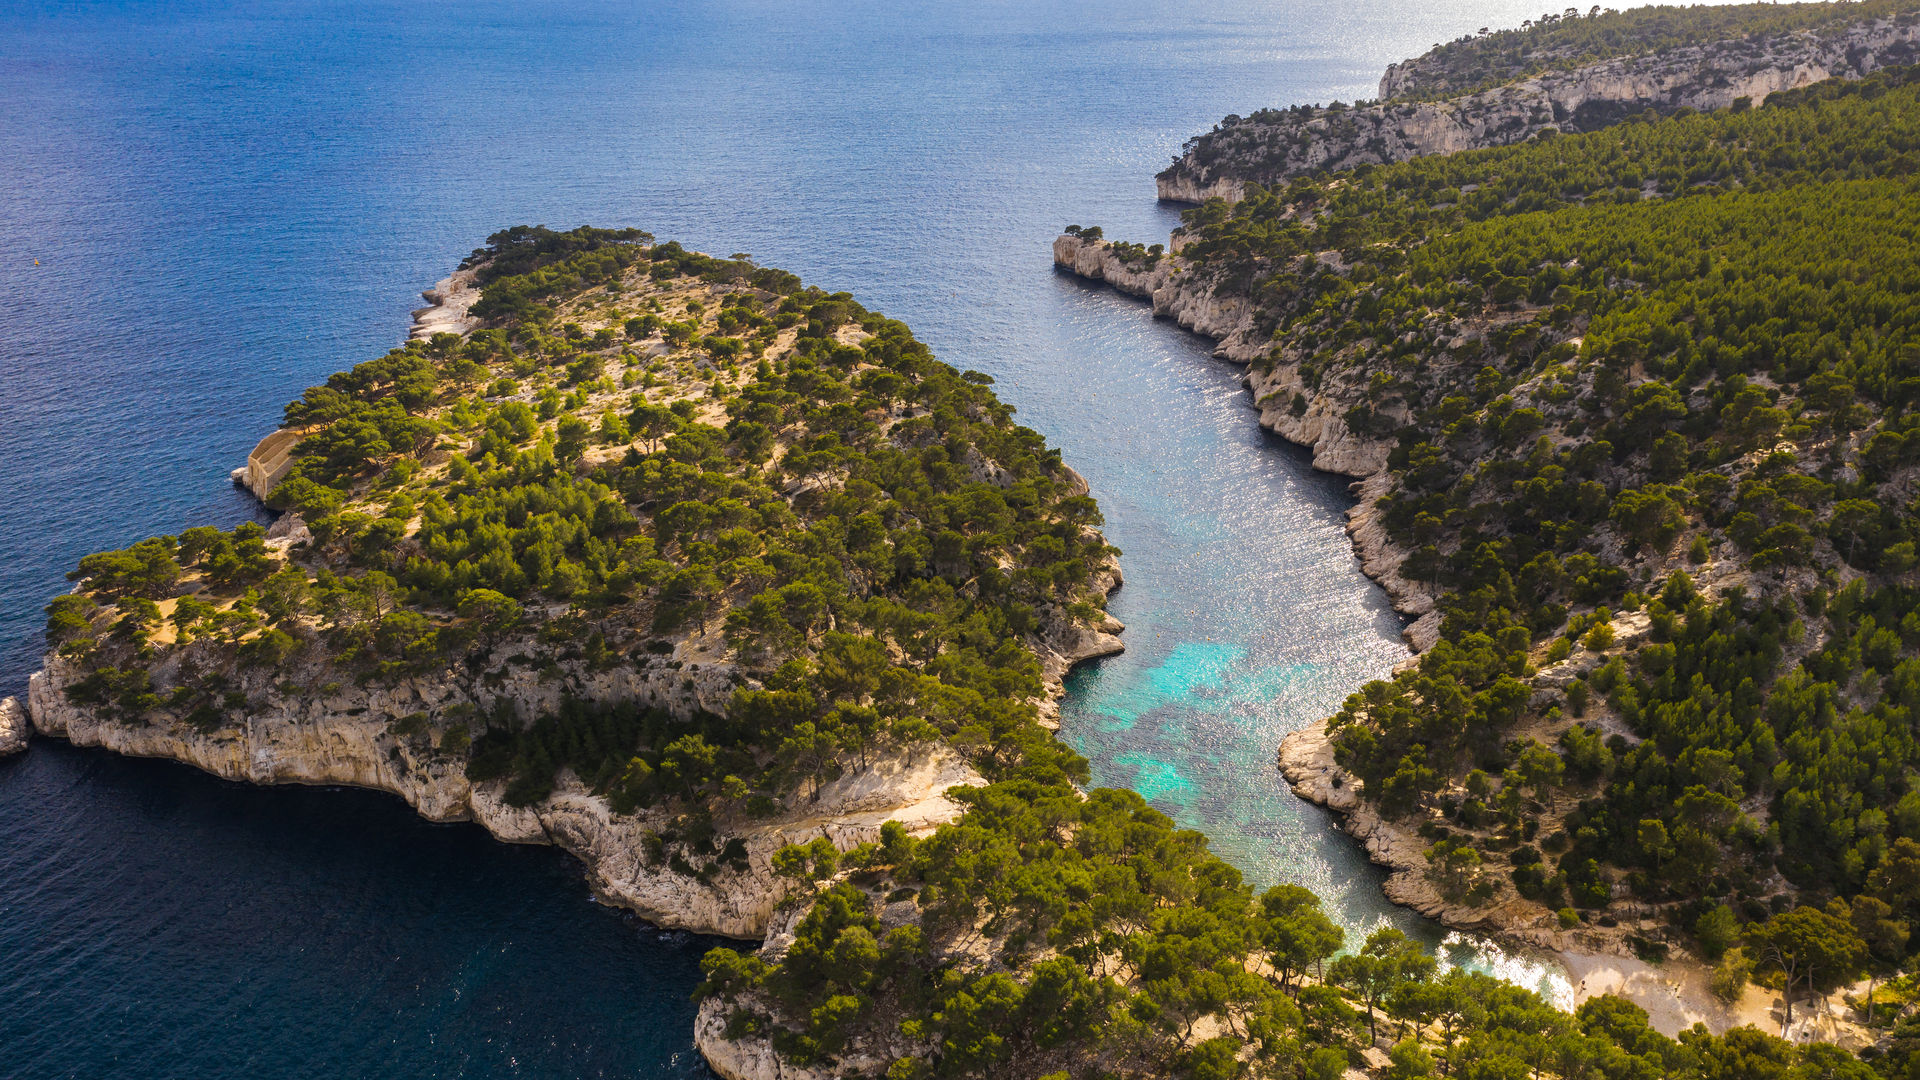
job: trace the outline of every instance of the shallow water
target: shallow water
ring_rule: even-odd
[[[1106,783],[1132,785],[1213,840],[1254,881],[1300,880],[1322,891],[1356,930],[1392,917],[1361,854],[1283,790],[1270,761],[1280,733],[1316,719],[1402,656],[1397,620],[1355,567],[1339,525],[1345,488],[1257,430],[1234,371],[1136,303],[1051,273],[1047,243],[1069,221],[1152,242],[1178,220],[1152,200],[1151,172],[1224,113],[1304,101],[1371,96],[1383,65],[1457,33],[1534,15],[1528,2],[1376,2],[784,3],[87,3],[24,1],[0,18],[0,692],[19,692],[38,655],[39,609],[80,554],[200,523],[230,525],[257,512],[225,479],[299,389],[396,343],[417,295],[495,228],[520,222],[634,224],[714,253],[748,252],[908,321],[947,361],[995,375],[999,390],[1091,480],[1129,579],[1114,601],[1130,651],[1073,675],[1063,731]],[[670,1075],[692,1069],[686,1000],[702,945],[596,907],[564,856],[491,844],[474,828],[425,826],[395,800],[359,792],[246,790],[183,769],[46,745],[0,766],[0,1039],[15,1076]]]

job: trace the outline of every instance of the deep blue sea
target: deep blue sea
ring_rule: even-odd
[[[516,223],[634,225],[719,255],[745,251],[905,320],[948,362],[980,370],[1092,482],[1128,580],[1113,601],[1129,651],[1073,675],[1062,735],[1093,760],[1098,783],[1132,786],[1213,842],[1256,883],[1299,880],[1321,891],[1356,931],[1388,918],[1436,938],[1379,897],[1377,874],[1321,814],[1287,794],[1271,763],[1280,734],[1320,717],[1404,656],[1397,618],[1356,568],[1341,528],[1346,487],[1258,430],[1235,371],[1137,303],[1052,273],[1047,245],[1065,223],[1100,224],[1114,237],[1162,241],[1178,213],[1155,203],[1151,173],[1226,112],[1372,94],[1383,65],[1460,33],[1536,15],[1533,0],[1313,0],[538,3],[51,3],[17,0],[0,7],[0,693],[19,693],[37,661],[41,608],[81,554],[197,524],[230,525],[259,512],[226,478],[300,389],[397,343],[424,289],[495,229]],[[555,850],[502,847],[471,826],[428,826],[391,797],[345,790],[247,789],[168,763],[127,760],[44,741],[0,766],[0,1074],[24,1078],[705,1076],[690,1039],[688,995],[708,939],[663,933],[592,902],[575,866]],[[1479,961],[1537,979],[1539,970],[1483,951]]]

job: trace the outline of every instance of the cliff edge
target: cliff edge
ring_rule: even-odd
[[[1567,71],[1550,71],[1504,85],[1442,100],[1394,100],[1420,88],[1418,60],[1390,68],[1381,85],[1382,100],[1372,104],[1263,110],[1246,117],[1230,116],[1210,132],[1190,140],[1173,164],[1157,176],[1158,195],[1163,200],[1197,203],[1213,198],[1239,200],[1249,182],[1271,187],[1299,176],[1520,143],[1544,131],[1588,132],[1645,111],[1663,114],[1761,105],[1769,95],[1831,79],[1852,79],[1920,59],[1920,20],[1907,13],[1828,29],[1724,40],[1608,60]]]

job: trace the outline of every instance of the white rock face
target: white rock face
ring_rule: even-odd
[[[1170,318],[1189,330],[1214,338],[1219,343],[1214,355],[1244,364],[1266,354],[1272,342],[1259,336],[1253,322],[1251,304],[1242,297],[1217,298],[1211,289],[1192,280],[1190,271],[1175,257],[1165,256],[1152,263],[1123,261],[1108,244],[1065,235],[1054,240],[1053,251],[1055,264],[1083,278],[1105,282],[1124,293],[1151,300],[1155,316]]]
[[[452,672],[376,687],[342,686],[331,669],[239,672],[236,686],[252,704],[242,724],[204,732],[164,712],[147,721],[124,724],[73,702],[67,690],[85,674],[54,654],[30,680],[27,706],[0,699],[0,755],[23,746],[31,730],[132,756],[170,758],[234,781],[358,786],[397,794],[429,821],[476,821],[502,842],[555,844],[581,859],[595,894],[664,926],[765,942],[767,956],[782,955],[806,906],[782,906],[788,884],[772,872],[772,856],[784,846],[824,836],[843,851],[878,838],[885,822],[898,821],[914,836],[925,836],[964,813],[948,790],[987,784],[971,764],[944,742],[921,743],[859,764],[776,817],[756,820],[720,809],[716,847],[738,840],[745,848],[745,867],[712,862],[704,881],[654,857],[668,816],[653,810],[621,815],[564,769],[547,799],[526,808],[504,802],[505,781],[469,782],[462,752],[441,753],[433,742],[451,726],[503,706],[523,721],[556,710],[565,699],[646,705],[682,717],[725,712],[737,685],[758,686],[728,662],[682,663],[665,656],[596,672],[579,664],[506,665],[476,681]],[[1080,661],[1121,652],[1121,623],[1105,615],[1091,628],[1055,616],[1041,626],[1033,641],[1047,695],[1038,703],[1042,723],[1056,726],[1063,677]],[[765,1039],[727,1042],[724,1017],[711,1002],[700,1011],[699,1046],[719,1075],[771,1080],[812,1080],[830,1075],[782,1062]],[[478,324],[469,311],[480,295],[471,272],[461,270],[422,294],[432,305],[414,312],[413,338],[472,331]],[[231,478],[263,499],[291,466],[291,450],[305,432],[283,428],[269,435]],[[267,545],[281,551],[313,538],[298,514],[284,514],[268,532]],[[171,688],[195,655],[190,645],[151,669],[157,690]],[[543,655],[529,638],[501,643],[492,656]],[[863,1058],[857,1051],[840,1059],[845,1068],[883,1069],[894,1057]],[[1122,583],[1117,562],[1095,574],[1095,584],[1110,593]],[[395,733],[396,722],[424,716],[431,734],[405,736]],[[1068,470],[1078,493],[1087,493],[1086,481]]]
[[[474,820],[503,842],[556,844],[581,860],[595,894],[664,926],[765,942],[770,958],[783,953],[804,906],[781,907],[788,884],[772,872],[772,856],[784,846],[824,836],[842,850],[879,838],[882,824],[898,820],[912,835],[925,836],[964,812],[946,792],[987,782],[945,743],[924,743],[851,769],[807,800],[770,819],[722,819],[721,843],[737,837],[745,846],[745,869],[717,865],[704,882],[648,855],[667,822],[661,813],[619,814],[564,770],[551,796],[533,807],[516,808],[503,802],[504,782],[470,783],[459,755],[440,755],[429,740],[395,735],[394,721],[423,713],[438,731],[457,705],[486,710],[506,701],[522,718],[555,708],[565,694],[600,702],[633,701],[684,715],[724,709],[737,680],[732,665],[626,667],[596,673],[573,669],[552,680],[510,665],[507,676],[471,687],[450,679],[412,679],[390,687],[315,689],[315,680],[289,680],[293,695],[268,682],[270,675],[243,676],[242,687],[258,705],[239,728],[203,733],[176,719],[136,725],[100,716],[68,699],[66,690],[82,673],[56,655],[30,679],[27,709],[10,698],[0,703],[0,736],[17,717],[23,744],[28,714],[40,733],[125,754],[178,760],[231,780],[355,786],[395,793],[432,821]],[[711,1001],[700,1011],[697,1042],[718,1074],[743,1080],[824,1080],[828,1073],[797,1068],[779,1059],[766,1039],[725,1040],[726,1010]],[[1109,618],[1102,627],[1052,626],[1038,643],[1049,700],[1055,710],[1065,671],[1081,660],[1120,651],[1119,623]],[[842,1058],[842,1067],[883,1068],[893,1057],[862,1058],[857,1051]],[[503,656],[532,647],[531,642],[508,642],[496,651]],[[1117,565],[1105,572],[1109,591],[1120,583]],[[155,679],[163,688],[171,671],[162,663]]]
[[[1167,201],[1198,204],[1213,198],[1221,198],[1229,202],[1238,202],[1245,194],[1245,181],[1230,176],[1221,175],[1205,181],[1192,172],[1171,172],[1156,179],[1158,199]]]
[[[1920,61],[1920,22],[1883,19],[1824,31],[1717,42],[1610,60],[1571,71],[1549,72],[1482,92],[1436,102],[1390,100],[1418,89],[1419,60],[1390,68],[1381,85],[1382,103],[1364,107],[1281,112],[1227,122],[1194,142],[1178,162],[1158,177],[1160,199],[1188,202],[1240,198],[1248,181],[1271,185],[1303,174],[1409,160],[1413,157],[1519,143],[1546,129],[1585,132],[1649,107],[1662,112],[1724,109],[1743,97],[1758,108],[1770,94],[1835,78],[1858,78],[1883,68]]]
[[[828,1080],[837,1076],[883,1076],[889,1064],[912,1049],[924,1053],[927,1047],[902,1045],[869,1047],[858,1044],[845,1049],[832,1067],[808,1068],[799,1066],[779,1057],[767,1036],[749,1036],[729,1041],[725,1035],[727,1020],[734,1006],[717,999],[709,999],[701,1004],[695,1022],[695,1041],[712,1070],[724,1080]]]
[[[429,302],[429,306],[412,312],[414,321],[409,337],[420,339],[429,338],[438,333],[466,334],[479,326],[479,320],[471,317],[470,310],[481,294],[472,270],[459,270],[422,293],[422,298]]]
[[[503,782],[469,783],[460,759],[391,732],[393,721],[422,711],[432,718],[475,696],[448,683],[414,680],[389,688],[344,688],[329,696],[288,697],[273,689],[252,688],[263,705],[238,729],[204,734],[178,721],[135,726],[99,716],[67,700],[64,689],[79,674],[58,657],[48,657],[47,668],[30,679],[28,709],[39,732],[126,754],[179,760],[228,779],[262,783],[340,784],[394,792],[431,821],[475,820],[504,842],[556,844],[581,859],[596,893],[663,926],[756,940],[764,934],[785,889],[771,869],[771,855],[784,845],[824,835],[843,849],[877,838],[882,822],[896,819],[918,835],[958,816],[959,807],[942,794],[950,787],[985,783],[973,769],[943,744],[922,746],[849,772],[823,788],[816,798],[765,821],[743,820],[731,834],[746,842],[747,869],[720,868],[705,882],[648,860],[649,840],[667,824],[658,814],[616,815],[604,800],[564,773],[552,797],[537,806],[517,809],[502,802]],[[637,700],[689,714],[698,707],[721,707],[732,688],[731,670],[715,666],[691,676],[663,667],[647,674],[625,669],[600,676],[595,700]],[[506,680],[501,695],[528,711],[556,706],[561,686],[529,677]]]
[[[15,697],[10,696],[0,700],[0,756],[5,756],[25,750],[31,735],[31,724],[26,710]]]
[[[1447,901],[1425,876],[1427,843],[1412,830],[1382,817],[1372,805],[1359,798],[1360,782],[1335,763],[1333,745],[1322,723],[1288,734],[1281,744],[1277,763],[1296,795],[1334,811],[1342,829],[1362,843],[1372,862],[1392,871],[1382,890],[1392,902],[1409,907],[1456,929],[1497,932],[1514,939],[1553,948],[1558,923],[1542,905],[1510,897],[1507,902],[1481,907],[1460,906]]]
[[[674,667],[664,656],[645,668],[624,666],[600,672],[564,668],[557,680],[509,663],[503,676],[471,685],[452,678],[415,678],[389,687],[332,687],[283,672],[242,674],[240,687],[257,705],[238,728],[204,733],[174,718],[134,725],[101,716],[69,700],[67,689],[83,675],[72,664],[52,654],[30,680],[27,709],[10,698],[0,703],[0,738],[16,716],[24,745],[27,716],[40,733],[125,754],[178,760],[231,780],[355,786],[396,793],[430,821],[474,820],[503,842],[555,844],[580,859],[595,894],[664,926],[765,942],[772,959],[784,952],[804,905],[781,907],[788,885],[772,871],[772,858],[782,847],[824,836],[842,850],[879,838],[882,824],[897,820],[914,836],[925,836],[964,812],[947,791],[987,783],[967,761],[941,741],[913,746],[850,769],[806,800],[767,820],[721,816],[718,845],[737,838],[745,845],[745,868],[715,864],[705,882],[649,855],[668,823],[663,812],[621,815],[563,770],[550,797],[529,808],[504,803],[504,781],[470,783],[460,754],[438,754],[430,738],[396,736],[394,722],[423,713],[436,731],[454,717],[506,704],[523,719],[557,708],[563,697],[652,705],[681,716],[725,710],[739,676],[729,663]],[[756,1080],[824,1080],[828,1073],[797,1068],[779,1059],[766,1039],[725,1040],[726,1011],[711,1001],[700,1012],[697,1043],[720,1076]],[[1120,651],[1119,622],[1107,617],[1099,628],[1052,624],[1037,642],[1047,693],[1042,715],[1056,715],[1064,673],[1079,661]],[[840,1060],[843,1068],[884,1068],[893,1056],[862,1058],[857,1049]],[[178,654],[155,668],[156,685],[164,689],[185,658]],[[536,650],[531,641],[511,641],[496,648],[496,656]],[[285,544],[305,529],[295,521],[274,540]],[[1108,592],[1121,583],[1115,564],[1103,572]]]

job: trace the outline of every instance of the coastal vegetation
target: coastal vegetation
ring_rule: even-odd
[[[700,994],[722,1011],[727,1038],[761,1040],[790,1063],[877,1076],[1338,1076],[1371,1045],[1392,1047],[1391,1076],[1643,1076],[1862,1076],[1848,1059],[1750,1032],[1666,1039],[1632,1005],[1602,999],[1569,1017],[1525,989],[1450,970],[1392,930],[1351,943],[1304,888],[1282,885],[1257,894],[1205,844],[1129,791],[1083,788],[1087,766],[1038,722],[1046,654],[1101,625],[1112,560],[1095,503],[1037,434],[1016,425],[983,376],[942,365],[901,324],[746,260],[715,260],[631,231],[517,229],[498,234],[472,258],[486,326],[410,344],[334,377],[287,406],[287,423],[303,432],[294,468],[269,497],[302,523],[188,531],[82,560],[74,592],[48,605],[48,639],[72,672],[70,702],[133,727],[175,727],[218,741],[241,730],[262,682],[325,698],[346,683],[375,688],[444,683],[486,690],[527,672],[568,685],[582,671],[720,668],[735,686],[726,708],[712,712],[573,697],[538,715],[461,704],[397,718],[386,735],[394,755],[451,764],[513,806],[540,806],[564,781],[600,797],[610,813],[670,822],[641,857],[700,879],[741,868],[740,825],[808,801],[837,775],[938,742],[967,758],[983,784],[952,789],[960,820],[917,836],[893,821],[849,851],[818,837],[775,854],[793,936],[763,955],[715,949]]]
[[[86,558],[72,575],[83,589],[49,606],[49,641],[89,670],[75,698],[142,723],[155,708],[198,702],[201,723],[237,722],[244,709],[183,680],[163,703],[137,685],[170,652],[203,640],[195,667],[264,662],[326,667],[363,682],[468,671],[489,679],[509,639],[598,668],[654,660],[682,645],[746,673],[726,715],[670,719],[581,701],[528,725],[506,715],[474,718],[471,778],[511,780],[511,802],[537,802],[565,766],[628,807],[671,797],[696,804],[743,786],[771,806],[883,748],[946,737],[991,776],[1080,779],[1085,767],[1034,723],[1040,666],[1023,640],[1098,618],[1111,550],[1098,535],[1098,509],[1035,432],[1014,425],[982,376],[943,366],[901,325],[777,271],[691,253],[636,231],[516,229],[498,233],[475,258],[489,329],[415,342],[331,378],[287,406],[287,425],[304,430],[294,466],[268,502],[306,516],[311,541],[270,554],[257,524],[225,534],[204,527]],[[570,322],[588,292],[605,328]]]
[[[1262,406],[1291,418],[1318,416],[1384,448],[1391,484],[1375,508],[1402,560],[1396,573],[1437,596],[1439,639],[1409,669],[1358,691],[1329,723],[1339,764],[1359,779],[1368,805],[1427,840],[1428,878],[1449,903],[1474,908],[1523,899],[1539,924],[1612,933],[1646,957],[1681,950],[1719,964],[1730,996],[1751,973],[1794,997],[1909,968],[1920,901],[1920,815],[1908,685],[1920,666],[1913,493],[1920,353],[1914,305],[1920,91],[1912,68],[1770,96],[1764,107],[1651,117],[1596,131],[1307,179],[1191,210],[1177,244],[1182,287],[1249,299],[1274,346],[1256,365],[1256,385],[1281,386]],[[1911,1067],[1904,1035],[1879,1062],[1894,1076]],[[1892,1022],[1867,994],[1860,1015]]]
[[[1502,32],[1487,29],[1390,67],[1380,85],[1380,101],[1263,108],[1245,116],[1231,115],[1189,142],[1157,179],[1160,197],[1198,203],[1215,196],[1237,199],[1249,182],[1273,191],[1295,179],[1521,143],[1536,136],[1594,131],[1638,117],[1750,107],[1781,91],[1828,79],[1849,80],[1920,60],[1920,5],[1911,0],[1837,0],[1828,3],[1655,6],[1619,11],[1569,8]]]
[[[1519,28],[1485,29],[1444,44],[1396,67],[1403,89],[1393,97],[1408,100],[1438,100],[1470,94],[1552,70],[1571,70],[1608,60],[1746,37],[1783,35],[1920,12],[1920,5],[1910,0],[1862,0],[1858,2],[1756,3],[1717,5],[1648,5],[1623,10],[1571,7],[1524,21]]]

